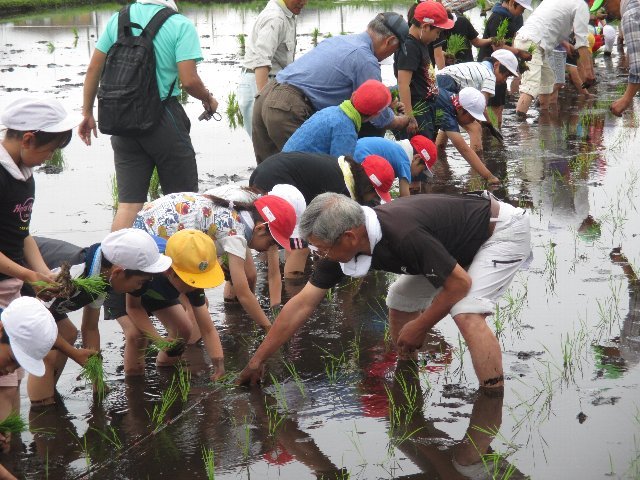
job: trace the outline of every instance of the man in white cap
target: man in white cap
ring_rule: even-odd
[[[104,282],[103,292],[88,292],[77,287],[66,296],[53,299],[47,306],[58,326],[59,334],[55,344],[56,349],[48,353],[44,360],[47,372],[41,377],[28,377],[27,390],[32,406],[44,406],[54,403],[54,388],[65,366],[67,358],[71,358],[79,364],[84,366],[89,356],[100,350],[100,338],[98,323],[101,308],[107,293],[126,293],[138,290],[156,274],[164,273],[171,265],[171,259],[159,253],[157,244],[149,234],[141,230],[131,228],[113,232],[106,236],[102,242],[83,248],[58,240],[46,238],[36,238],[37,244],[48,267],[56,270],[65,262],[71,265],[69,274],[71,278],[94,278],[99,276]],[[83,348],[78,349],[73,346],[77,337],[77,329],[69,319],[67,314],[84,308],[82,319],[82,336]],[[27,288],[22,290],[24,295],[30,294]]]
[[[426,124],[425,132],[427,137],[434,141],[438,132],[444,132],[445,139],[449,140],[471,167],[486,180],[488,184],[499,184],[500,180],[489,171],[477,154],[465,141],[460,132],[460,126],[465,128],[474,121],[487,122],[484,112],[486,107],[485,96],[479,91],[471,87],[465,87],[457,94],[453,94],[444,89],[440,89],[434,103],[434,108],[430,109]],[[440,149],[445,145],[436,143]]]

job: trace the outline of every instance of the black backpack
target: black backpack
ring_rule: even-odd
[[[155,14],[144,29],[139,25],[130,22],[129,4],[120,10],[118,20],[118,38],[108,51],[97,94],[98,102],[98,126],[101,133],[122,136],[139,136],[150,132],[160,120],[164,106],[160,98],[156,77],[156,60],[153,39],[164,23],[176,11],[165,7]],[[133,27],[143,30],[139,36],[132,35]],[[171,98],[171,94],[175,84],[175,79],[171,86],[167,99]]]

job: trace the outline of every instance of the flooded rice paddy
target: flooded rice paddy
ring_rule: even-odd
[[[484,157],[491,171],[508,180],[498,194],[529,207],[532,213],[534,257],[527,270],[520,272],[491,321],[503,346],[506,382],[504,399],[480,396],[468,353],[451,319],[442,320],[420,358],[417,377],[411,365],[398,364],[388,344],[384,296],[393,276],[377,273],[334,289],[313,317],[270,364],[266,388],[253,391],[208,382],[204,350],[197,345],[186,352],[191,390],[179,392],[156,429],[152,418],[167,397],[176,369],[156,369],[150,357],[145,378],[125,379],[122,369],[123,335],[115,322],[101,321],[102,346],[110,391],[102,403],[94,402],[90,388],[76,378],[80,370],[70,362],[61,379],[57,407],[32,412],[27,399],[22,400],[22,414],[29,418],[31,431],[14,440],[11,453],[0,455],[0,462],[22,479],[77,479],[208,478],[206,462],[214,467],[216,478],[310,478],[413,479],[514,478],[561,479],[640,478],[640,284],[632,275],[640,266],[640,178],[638,122],[633,113],[618,119],[608,114],[608,104],[626,83],[623,54],[615,50],[612,58],[596,57],[597,97],[578,100],[570,86],[562,93],[559,111],[519,123],[509,114],[505,116],[505,147],[488,140]],[[70,109],[80,111],[82,84],[94,41],[112,12],[98,8],[0,23],[0,109],[21,95],[54,95]],[[65,166],[60,174],[36,173],[37,195],[31,232],[86,245],[99,241],[108,232],[112,215],[112,153],[108,137],[100,135],[89,148],[76,137],[65,151]],[[257,10],[222,6],[184,10],[198,28],[205,58],[198,71],[224,109],[239,77],[240,44],[236,35],[248,32]],[[249,140],[243,129],[232,129],[225,118],[220,122],[197,122],[202,105],[190,99],[185,107],[192,121],[192,139],[198,155],[201,189],[224,182],[246,180],[254,162]],[[221,288],[209,291],[210,309],[224,343],[227,371],[239,372],[262,339],[239,305],[223,304]],[[335,35],[361,31],[376,12],[385,9],[374,4],[351,6],[344,4],[321,9],[306,8],[298,21],[298,55],[312,48],[314,29]],[[430,191],[460,192],[477,187],[465,161],[451,154],[439,162]],[[477,468],[458,472],[452,459],[475,454],[477,448],[489,452]],[[386,82],[393,83],[390,64],[382,66]],[[286,295],[295,294],[302,284],[286,284]],[[473,22],[479,30],[483,19],[471,11]],[[266,305],[267,289],[262,281],[258,287]]]

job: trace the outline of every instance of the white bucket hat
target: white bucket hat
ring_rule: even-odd
[[[486,101],[484,95],[476,89],[471,87],[464,87],[459,93],[458,98],[460,105],[476,119],[480,121],[486,121],[486,117],[484,115],[484,111],[486,107]]]
[[[511,51],[504,49],[499,49],[494,51],[490,56],[495,59],[512,73],[514,76],[519,77],[518,66],[518,62],[517,58]]]
[[[533,8],[531,4],[533,2],[530,0],[515,0],[516,2],[517,3],[522,6],[526,9],[530,11],[533,11]]]
[[[157,244],[149,234],[142,230],[134,228],[127,228],[110,233],[101,243],[101,247],[102,253],[107,260],[113,264],[128,270],[137,270],[148,273],[162,273],[169,269],[172,263],[171,258],[159,252]]]
[[[300,238],[299,229],[299,222],[307,206],[303,194],[294,186],[286,184],[279,184],[274,186],[268,194],[277,196],[284,199],[292,205],[296,214],[296,225],[290,238]]]
[[[58,332],[57,326],[51,313],[38,299],[31,297],[21,297],[12,301],[2,313],[1,319],[3,327],[9,339],[11,350],[18,364],[29,373],[39,377],[43,376],[45,372],[45,366],[43,359],[54,345]]]
[[[80,124],[82,120],[82,116],[78,114],[69,114],[58,100],[50,98],[36,99],[27,97],[23,97],[9,104],[3,112],[0,121],[5,127],[19,131],[38,131],[55,133],[68,131],[74,128]]]

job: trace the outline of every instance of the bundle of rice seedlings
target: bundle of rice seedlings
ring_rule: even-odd
[[[509,19],[505,18],[499,25],[494,38],[494,44],[498,44],[504,42],[505,39],[508,32],[509,26]]]
[[[104,294],[109,286],[109,283],[103,278],[99,274],[94,276],[86,277],[80,277],[72,279],[71,282],[76,288],[84,291],[88,294],[95,299],[99,296]]]
[[[18,412],[13,411],[4,420],[0,422],[0,433],[5,434],[9,433],[13,434],[17,434],[25,431],[28,429],[28,425]]]
[[[182,339],[178,338],[170,341],[164,338],[152,338],[149,336],[147,336],[150,341],[149,345],[148,350],[154,353],[158,353],[162,351],[166,353],[171,356],[173,356],[172,353],[177,357],[177,352],[184,348],[184,342]]]
[[[453,57],[455,58],[459,53],[464,51],[468,49],[467,42],[464,36],[459,34],[453,34],[448,38],[447,43],[447,47],[444,52],[446,56]]]
[[[100,401],[104,398],[106,391],[106,384],[102,357],[98,354],[94,354],[89,357],[86,363],[82,368],[81,377],[95,386],[97,396]]]

